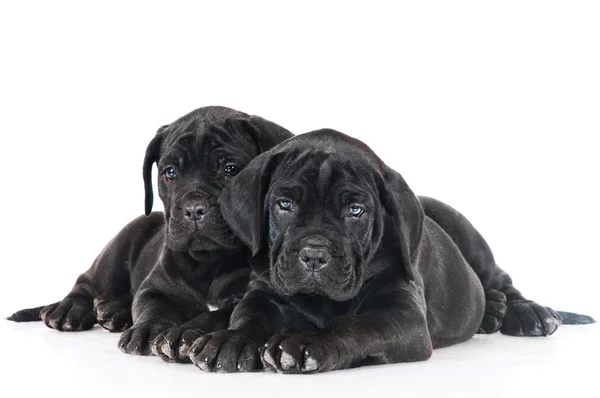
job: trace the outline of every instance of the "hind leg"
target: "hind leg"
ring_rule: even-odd
[[[88,271],[80,276],[70,293],[61,301],[47,306],[42,309],[40,313],[41,320],[50,328],[61,331],[77,331],[88,330],[92,328],[96,322],[93,312],[93,300],[96,290],[91,281]]]
[[[131,276],[131,269],[139,253],[164,223],[163,214],[156,212],[147,217],[143,216],[137,218],[124,227],[105,247],[95,260],[89,270],[80,276],[72,290],[62,301],[46,307],[41,311],[40,316],[47,326],[57,330],[65,331],[84,330],[91,329],[96,322],[106,329],[115,332],[122,331],[131,326],[131,307],[132,299]]]
[[[497,266],[491,250],[486,241],[470,222],[460,213],[444,203],[434,199],[425,197],[419,197],[425,213],[429,217],[442,227],[458,247],[462,254],[479,278],[486,294],[486,312],[479,333],[491,333],[499,329],[504,334],[516,336],[546,336],[554,333],[562,321],[561,317],[554,311],[525,298],[513,285],[512,280],[509,275]],[[500,304],[498,292],[505,296],[505,308]]]
[[[512,281],[509,275],[497,266],[497,281],[502,291],[505,292],[507,299],[507,312],[501,329],[501,333],[514,336],[547,336],[553,334],[562,323],[562,317],[552,309],[541,305],[533,301],[527,299],[513,286]]]
[[[62,301],[46,306],[40,313],[40,319],[50,328],[61,331],[81,331],[91,329],[97,321],[95,299],[99,297],[106,297],[101,295],[122,285],[123,279],[129,284],[129,277],[122,275],[124,270],[120,269],[119,265],[114,263],[111,254],[111,242],[107,247],[97,258],[90,269],[79,277],[70,293]],[[104,283],[99,281],[109,281]]]
[[[75,331],[91,329],[98,320],[102,326],[111,331],[122,331],[131,325],[131,297],[134,293],[131,283],[132,273],[135,269],[137,279],[143,280],[148,271],[143,264],[136,267],[141,250],[148,249],[150,257],[158,255],[159,246],[150,245],[154,238],[162,233],[161,228],[164,224],[164,215],[160,212],[154,212],[147,216],[140,216],[129,223],[108,243],[87,271],[79,276],[72,290],[62,301],[45,306],[20,310],[7,319],[17,322],[26,322],[43,320],[48,327],[61,331]]]

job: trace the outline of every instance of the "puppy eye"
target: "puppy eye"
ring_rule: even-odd
[[[240,171],[240,169],[238,166],[231,164],[226,166],[225,165],[224,171],[227,176],[233,176],[237,175]]]
[[[292,211],[293,209],[293,204],[290,200],[284,199],[278,201],[278,204],[281,209],[285,211]]]
[[[172,167],[168,167],[165,171],[164,173],[167,180],[172,180],[176,178],[177,176],[177,174],[174,168]]]
[[[364,212],[364,208],[358,205],[351,205],[348,210],[348,215],[354,217],[361,217]]]

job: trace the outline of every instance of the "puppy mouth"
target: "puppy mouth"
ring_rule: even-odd
[[[287,296],[292,296],[298,294],[314,295],[325,296],[336,301],[345,301],[354,297],[358,278],[354,269],[354,265],[348,258],[341,256],[332,259],[332,263],[320,270],[313,270],[307,269],[297,261],[289,261],[289,256],[282,256],[273,264],[271,275],[272,284],[282,293]]]
[[[173,250],[177,251],[198,250],[210,250],[222,248],[232,248],[237,246],[238,242],[233,233],[225,223],[224,220],[220,220],[216,217],[213,217],[209,220],[196,220],[183,222],[180,218],[171,216],[168,221],[167,225],[166,236],[167,246]]]

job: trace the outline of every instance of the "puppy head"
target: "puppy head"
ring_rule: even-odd
[[[249,246],[255,255],[260,252],[270,255],[269,276],[274,288],[284,295],[293,295],[298,293],[323,295],[338,301],[347,300],[357,295],[367,275],[374,271],[375,257],[382,256],[396,264],[408,279],[414,279],[410,256],[416,249],[421,236],[423,212],[417,199],[399,174],[388,167],[363,143],[343,134],[330,130],[321,130],[292,138],[270,151],[257,157],[224,191],[220,199],[226,221],[245,244]]]
[[[154,162],[158,167],[158,190],[165,209],[166,225],[166,245],[174,251],[202,251],[236,247],[239,243],[223,219],[217,200],[225,185],[245,167],[255,156],[291,136],[290,132],[275,124],[256,116],[251,116],[225,107],[205,107],[192,112],[168,125],[161,127],[147,148],[143,168],[145,191],[145,214],[150,214],[153,203],[153,194],[151,173]]]

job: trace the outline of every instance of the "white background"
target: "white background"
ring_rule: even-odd
[[[59,301],[106,243],[124,224],[144,211],[141,166],[145,147],[157,128],[202,105],[224,105],[273,120],[297,134],[326,126],[351,134],[371,145],[389,165],[400,171],[416,193],[434,196],[460,209],[487,238],[499,262],[528,297],[555,308],[600,315],[597,295],[600,204],[598,141],[600,130],[600,9],[597,1],[413,2],[298,2],[296,7],[286,2],[110,2],[3,2],[0,6],[0,151],[1,169],[0,314],[7,317],[16,309]],[[600,354],[598,326],[564,327],[547,339],[517,339],[498,335],[476,338],[462,345],[435,352],[431,361],[337,372],[322,376],[294,377],[260,374],[222,376],[203,374],[190,366],[164,364],[157,359],[125,356],[115,347],[118,336],[102,331],[60,334],[37,323],[22,325],[1,321],[3,361],[0,389],[16,387],[43,396],[121,396],[130,391],[173,395],[316,396],[448,395],[453,396],[591,392],[597,366],[585,362]]]

